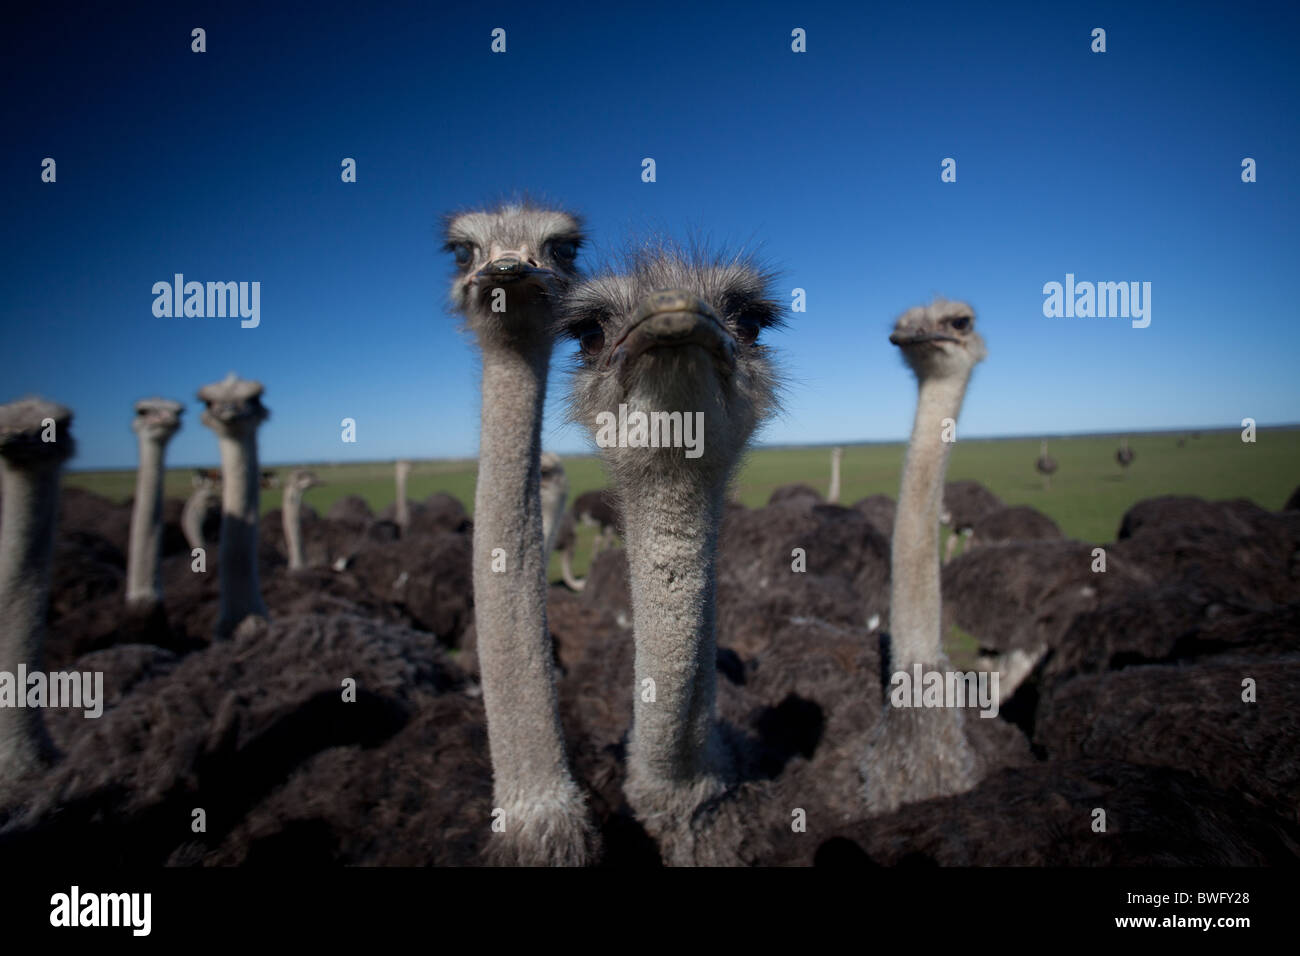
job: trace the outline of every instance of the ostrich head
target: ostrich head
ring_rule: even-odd
[[[166,442],[180,428],[180,417],[184,408],[179,402],[157,398],[139,400],[135,405],[136,415],[132,422],[132,429],[147,439],[159,442]]]
[[[983,340],[976,331],[974,310],[966,303],[937,299],[929,305],[914,307],[900,316],[890,337],[890,342],[901,348],[904,359],[919,378],[965,377],[987,354]]]
[[[651,247],[632,254],[623,273],[600,275],[575,287],[566,298],[557,324],[561,332],[578,343],[571,401],[571,418],[595,433],[605,412],[617,419],[620,404],[629,412],[703,414],[702,455],[687,459],[682,448],[602,448],[611,469],[624,478],[701,469],[706,476],[725,479],[754,430],[777,409],[778,378],[769,349],[759,340],[764,330],[780,324],[782,308],[774,296],[772,275],[747,258],[715,258],[665,247]]]
[[[556,482],[566,479],[566,474],[560,457],[553,452],[542,452],[540,459],[540,475],[543,483]]]
[[[75,452],[75,444],[68,430],[73,413],[64,406],[35,397],[30,397],[0,406],[0,456],[13,465],[38,468],[61,463]]]
[[[207,405],[200,421],[222,436],[237,439],[247,438],[254,434],[258,426],[269,417],[269,411],[261,403],[263,387],[259,382],[239,379],[232,371],[223,381],[205,386],[198,391],[198,398]]]
[[[286,483],[286,487],[299,492],[303,492],[311,488],[324,484],[324,482],[315,476],[312,472],[299,470],[295,470],[290,474]]]
[[[462,212],[445,218],[445,250],[453,254],[457,271],[452,282],[451,302],[454,309],[464,314],[481,341],[547,341],[550,335],[549,316],[555,302],[577,276],[576,257],[584,238],[580,220],[570,213],[524,203],[502,205],[493,209]]]

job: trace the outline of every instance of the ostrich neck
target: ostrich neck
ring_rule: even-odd
[[[404,530],[409,523],[409,513],[407,499],[407,471],[399,468],[396,473],[395,523]]]
[[[222,435],[219,440],[223,477],[221,534],[219,560],[222,611],[219,629],[227,636],[246,616],[267,614],[260,593],[258,574],[259,469],[255,433],[242,438]]]
[[[49,464],[20,468],[3,465],[3,500],[0,533],[0,670],[16,677],[19,664],[26,666],[29,671],[42,669],[46,611],[57,508],[59,465]],[[0,781],[47,761],[53,751],[45,730],[41,708],[0,707]],[[26,687],[15,687],[17,694],[26,694]]]
[[[291,485],[285,488],[282,505],[282,521],[288,555],[289,569],[294,570],[302,568],[304,564],[301,535],[301,505],[302,491]]]
[[[548,339],[528,349],[485,343],[483,349],[481,433],[473,535],[473,573],[479,655],[498,803],[515,802],[550,784],[561,786],[569,777],[559,722],[553,668],[553,650],[546,623],[546,586],[540,498],[540,431],[551,347]]]
[[[941,658],[941,622],[940,567],[938,541],[945,475],[952,443],[943,440],[945,419],[957,420],[969,376],[920,380],[917,410],[906,458],[894,529],[891,560],[891,638],[894,670],[904,669],[916,663],[934,663]]]
[[[198,488],[187,500],[182,513],[182,528],[191,549],[205,547],[202,534],[202,522],[208,506],[213,496],[212,490],[205,488]]]
[[[161,598],[161,572],[159,563],[162,539],[162,518],[165,439],[161,440],[143,434],[139,435],[139,463],[130,533],[127,581],[127,602],[155,603]]]
[[[564,511],[564,507],[567,497],[567,486],[559,487],[553,485],[542,490],[541,494],[543,546],[544,559],[548,560],[554,548],[555,541]]]
[[[636,687],[629,773],[687,785],[717,768],[714,717],[716,685],[716,550],[725,484],[713,487],[697,472],[693,487],[683,487],[683,481],[657,482],[646,488],[622,489],[636,643],[635,670]],[[647,680],[654,680],[654,700],[647,700]]]
[[[837,504],[839,499],[840,491],[840,456],[832,456],[831,469],[831,475],[829,487],[826,499],[828,503]]]

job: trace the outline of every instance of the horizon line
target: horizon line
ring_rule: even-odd
[[[1050,433],[1032,432],[1011,434],[963,436],[960,441],[1058,440],[1056,439],[1149,436],[1189,433],[1222,433],[1239,431],[1242,426],[1206,426],[1202,425],[1127,431],[1112,430]],[[423,458],[412,456],[400,456],[391,458],[352,460],[263,461],[261,466],[278,468],[293,467],[336,467],[355,465],[394,463],[400,460],[416,462],[476,462],[479,456],[455,456]],[[758,443],[748,450],[783,450],[907,444],[908,438],[796,443]],[[110,467],[64,467],[64,473],[135,471],[138,465]],[[595,450],[570,451],[547,449],[565,458],[575,459],[600,457]],[[1258,430],[1266,429],[1283,431],[1300,429],[1300,422],[1278,424],[1255,424]],[[209,468],[214,467],[210,460],[202,464],[181,463],[167,465],[167,470]]]

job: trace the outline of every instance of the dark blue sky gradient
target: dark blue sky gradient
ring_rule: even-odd
[[[43,5],[3,29],[3,131],[0,401],[35,391],[75,408],[79,468],[133,465],[130,402],[152,393],[184,400],[190,409],[169,453],[172,463],[215,463],[216,441],[199,423],[195,389],[232,371],[264,381],[272,417],[261,433],[265,462],[473,456],[477,447],[477,357],[445,305],[450,260],[438,250],[441,212],[524,190],[582,211],[593,233],[587,264],[650,229],[758,250],[782,272],[781,289],[806,288],[809,309],[772,337],[791,379],[786,414],[761,434],[772,443],[903,439],[909,430],[914,386],[886,338],[895,315],[937,293],[972,301],[991,352],[969,391],[961,435],[1013,435],[1297,421],[1300,103],[1296,4],[1023,4],[992,12],[974,4],[657,4],[315,5],[279,12],[204,3],[146,13]],[[244,331],[236,319],[154,318],[151,284],[179,272],[196,281],[261,281],[261,327]],[[1042,286],[1070,272],[1080,280],[1152,282],[1152,325],[1139,331],[1123,319],[1045,319]],[[557,351],[543,441],[561,452],[587,448],[585,435],[562,421],[567,344]],[[508,30],[508,53],[489,53],[491,29]],[[940,160],[957,158],[958,183],[940,183]],[[207,29],[208,53],[190,53],[192,27]],[[1090,52],[1090,30],[1107,28],[1108,53]],[[340,182],[342,157],[358,160],[358,183]],[[808,30],[808,53],[790,52],[790,30]],[[344,416],[358,420],[358,443],[339,441]],[[57,159],[58,183],[39,181],[43,157]],[[1240,161],[1257,159],[1259,182],[1241,183]],[[644,156],[657,159],[658,182],[640,182]]]

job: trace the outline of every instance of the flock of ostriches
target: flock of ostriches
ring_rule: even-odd
[[[199,473],[190,502],[163,500],[164,447],[180,424],[181,404],[155,398],[137,403],[140,472],[131,505],[60,487],[61,464],[74,452],[69,410],[34,397],[0,407],[3,504],[0,538],[0,671],[102,673],[103,716],[63,707],[0,706],[0,855],[6,859],[187,865],[274,864],[1260,864],[1295,861],[1299,851],[1300,499],[1274,514],[1247,502],[1164,497],[1133,506],[1102,556],[1029,507],[1009,507],[975,481],[946,484],[945,420],[955,420],[984,345],[969,306],[943,300],[905,312],[889,337],[918,379],[917,407],[897,505],[885,495],[840,507],[838,450],[827,497],[804,485],[779,489],[764,509],[729,502],[726,488],[755,429],[776,411],[779,377],[763,333],[783,318],[768,275],[750,262],[647,246],[620,270],[585,278],[576,273],[580,223],[560,210],[510,205],[450,218],[446,245],[457,263],[451,298],[478,343],[482,364],[481,448],[473,522],[448,494],[407,502],[407,463],[397,465],[398,502],[384,515],[347,496],[321,518],[301,498],[316,480],[304,471],[287,475],[282,515],[259,517],[261,385],[232,376],[198,391],[220,449],[221,473]],[[612,486],[569,509],[562,462],[540,450],[541,416],[554,343],[565,336],[578,343],[569,389],[572,419],[592,429],[603,411],[702,411],[707,439],[697,459],[676,448],[602,447]],[[955,623],[979,641],[978,670],[1000,676],[996,717],[980,706],[904,707],[891,700],[891,675],[951,671],[940,639]],[[583,582],[572,577],[573,522],[598,525],[600,550]],[[567,586],[547,584],[551,549],[563,553]],[[941,523],[955,549],[939,554]],[[1056,470],[1044,447],[1038,471]]]

